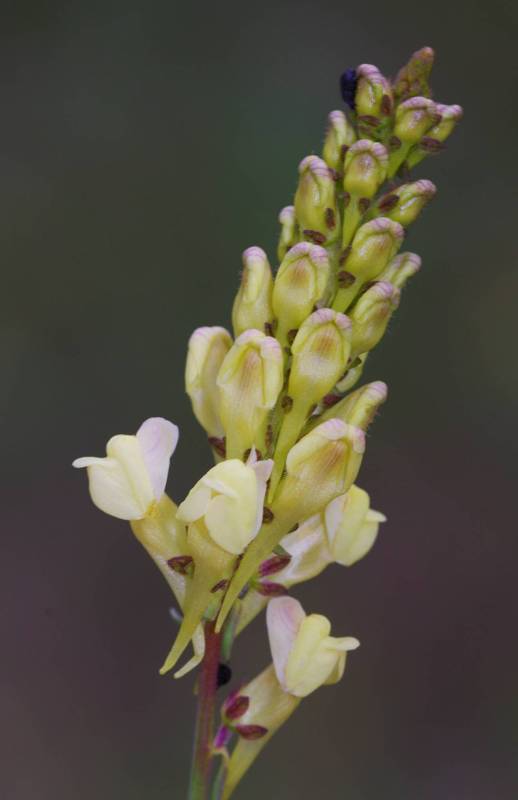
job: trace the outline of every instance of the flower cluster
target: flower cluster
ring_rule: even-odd
[[[365,450],[365,433],[388,392],[380,380],[356,388],[369,354],[383,337],[407,280],[419,270],[421,261],[417,254],[401,251],[406,231],[437,192],[431,181],[411,176],[410,171],[429,155],[440,151],[462,114],[460,106],[448,106],[432,101],[429,80],[434,51],[423,47],[390,82],[375,66],[364,64],[343,74],[341,84],[346,109],[330,112],[321,156],[309,155],[301,161],[293,204],[280,211],[279,267],[273,272],[267,254],[257,246],[244,251],[242,280],[232,310],[233,335],[222,327],[198,327],[189,341],[185,379],[194,414],[207,433],[216,462],[177,507],[164,493],[169,463],[179,435],[176,426],[160,418],[146,420],[135,436],[116,436],[108,441],[106,458],[79,458],[73,465],[87,468],[92,501],[103,511],[131,522],[133,531],[166,577],[183,613],[180,629],[160,672],[174,669],[191,641],[195,655],[175,675],[180,676],[204,659],[209,624],[213,635],[235,637],[267,605],[267,625],[273,664],[247,685],[232,693],[222,706],[222,723],[211,751],[224,755],[225,767],[220,796],[227,799],[260,750],[303,698],[319,687],[340,680],[348,651],[358,647],[357,639],[331,637],[329,620],[318,614],[306,615],[298,601],[286,595],[293,586],[318,576],[332,562],[349,567],[370,552],[385,516],[371,508],[368,493],[355,484]],[[231,754],[228,745],[237,735],[237,743]]]

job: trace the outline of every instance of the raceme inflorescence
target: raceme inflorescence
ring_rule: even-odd
[[[416,52],[392,82],[369,63],[346,71],[340,80],[344,109],[330,112],[321,156],[312,154],[301,160],[294,202],[280,211],[279,267],[273,272],[265,251],[255,246],[244,251],[242,279],[232,310],[233,336],[223,327],[201,327],[194,331],[188,345],[185,382],[195,416],[205,430],[216,461],[178,506],[165,493],[169,462],[178,441],[178,427],[162,418],[147,419],[134,436],[116,435],[108,441],[105,458],[78,458],[73,466],[87,468],[91,499],[104,512],[129,521],[132,529],[166,579],[181,610],[177,635],[160,671],[180,677],[198,666],[198,709],[189,794],[190,800],[226,800],[267,742],[307,696],[321,686],[338,682],[344,673],[347,653],[360,645],[356,638],[332,635],[329,619],[317,613],[308,614],[290,594],[296,585],[317,577],[332,563],[350,567],[371,550],[385,517],[371,508],[369,494],[355,483],[365,451],[365,433],[388,393],[381,380],[357,387],[370,353],[381,341],[407,282],[421,267],[419,255],[401,251],[407,229],[437,192],[432,182],[412,173],[425,158],[440,151],[462,115],[461,107],[433,101],[428,82],[435,54],[427,46]],[[265,609],[272,664],[246,684],[234,689],[221,706],[219,727],[215,725],[216,691],[231,677],[228,664],[233,643],[246,626]],[[193,653],[178,666],[191,644]]]

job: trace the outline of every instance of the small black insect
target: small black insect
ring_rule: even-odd
[[[345,103],[354,111],[355,109],[355,96],[358,79],[356,70],[352,68],[348,68],[340,77],[340,88],[342,97]]]

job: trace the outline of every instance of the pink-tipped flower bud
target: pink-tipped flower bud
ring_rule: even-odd
[[[389,282],[398,289],[402,289],[406,283],[408,279],[417,273],[421,266],[421,258],[416,254],[409,252],[405,252],[397,256],[388,264],[386,268],[379,276],[379,280]]]
[[[299,166],[299,181],[294,202],[297,219],[303,234],[307,237],[319,244],[330,243],[337,237],[338,227],[335,184],[335,177],[333,172],[323,159],[313,155],[303,159]]]
[[[418,143],[433,126],[437,125],[440,119],[436,104],[428,98],[422,97],[412,97],[399,105],[396,110],[394,131],[394,135],[400,142],[413,145]]]
[[[430,74],[433,66],[435,54],[431,47],[424,47],[413,53],[408,62],[399,71],[393,85],[394,98],[398,103],[415,96],[431,97],[431,92],[429,82]]]
[[[239,336],[225,357],[218,373],[217,382],[220,392],[220,413],[227,439],[227,458],[243,458],[246,451],[254,447],[262,451],[264,447],[267,418],[270,411],[275,405],[283,383],[283,363],[281,347],[275,338],[267,336],[258,330],[250,329]]]
[[[429,130],[427,135],[430,139],[435,140],[441,143],[445,141],[451,134],[463,115],[463,110],[461,106],[456,104],[452,105],[436,104],[437,113],[441,116],[441,120]]]
[[[386,401],[388,389],[386,384],[380,380],[365,385],[352,392],[322,414],[319,420],[323,422],[334,417],[340,419],[344,422],[355,426],[366,432],[382,404]]]
[[[260,247],[251,247],[243,252],[243,271],[241,285],[234,302],[232,313],[232,319],[235,335],[238,336],[246,330],[253,328],[263,331],[268,331],[273,319],[271,300],[273,282],[271,270],[266,254]]]
[[[289,331],[297,330],[311,312],[317,302],[321,300],[325,293],[329,278],[330,270],[329,258],[324,248],[302,241],[289,250],[281,264],[274,283],[272,301],[274,314],[278,322],[277,338],[284,344]]]
[[[294,206],[286,206],[279,212],[278,220],[281,226],[281,230],[278,244],[277,253],[279,261],[282,261],[288,250],[296,244],[297,240],[297,224]]]
[[[392,314],[399,305],[400,293],[391,283],[380,281],[371,286],[358,300],[350,314],[353,325],[353,331],[352,354],[355,356],[372,350],[383,337]]]
[[[348,273],[352,274],[358,282],[362,284],[375,279],[385,267],[398,250],[404,238],[404,230],[400,224],[386,218],[381,217],[361,225],[353,240],[350,254],[346,261],[344,266]]]
[[[435,195],[437,190],[434,184],[430,180],[422,179],[415,182],[401,185],[395,191],[388,194],[381,198],[378,204],[378,208],[381,213],[388,218],[404,226],[408,226],[416,220],[422,210]]]
[[[388,153],[382,144],[366,139],[361,139],[350,147],[345,157],[344,190],[354,197],[372,199],[387,176]]]
[[[326,133],[323,150],[323,157],[329,167],[341,173],[344,163],[344,158],[348,148],[356,141],[356,134],[353,127],[348,120],[345,114],[341,111],[331,111],[328,117],[328,127]]]
[[[356,111],[359,117],[376,118],[373,122],[374,127],[384,117],[391,116],[393,104],[392,90],[389,83],[376,66],[369,64],[362,64],[357,69],[358,82],[355,97],[355,103]]]

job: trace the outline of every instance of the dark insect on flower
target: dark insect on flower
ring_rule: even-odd
[[[358,82],[356,70],[352,68],[348,68],[340,77],[340,85],[341,95],[345,103],[354,111],[355,109],[355,98],[357,83]]]

